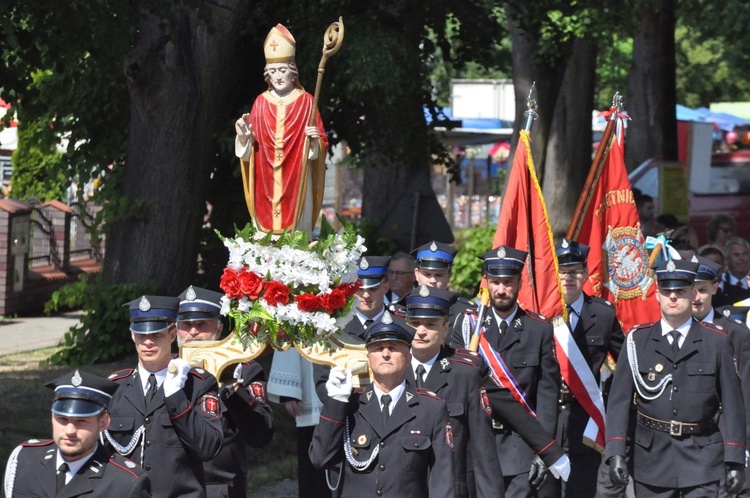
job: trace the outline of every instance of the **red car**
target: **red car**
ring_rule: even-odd
[[[734,217],[737,228],[735,235],[748,239],[750,235],[750,150],[743,150],[726,154],[716,154],[712,156],[709,173],[709,181],[703,190],[691,189],[688,194],[690,224],[696,231],[701,243],[706,243],[706,224],[713,215],[719,213],[727,213]],[[629,174],[632,187],[637,188],[644,194],[652,196],[658,208],[658,200],[659,186],[658,169],[661,159],[649,159]]]

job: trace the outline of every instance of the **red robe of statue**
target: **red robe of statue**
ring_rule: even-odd
[[[287,95],[280,98],[270,91],[263,92],[254,102],[250,115],[255,141],[248,161],[241,160],[241,170],[248,209],[258,228],[265,232],[281,233],[285,229],[296,228],[298,224],[302,227],[311,230],[317,220],[322,202],[325,167],[325,159],[328,143],[320,115],[316,112],[315,126],[320,130],[317,159],[307,160],[308,152],[304,130],[310,118],[314,98],[299,87]],[[310,212],[311,220],[300,220],[306,203],[312,203]],[[312,179],[312,199],[307,199],[308,183]]]

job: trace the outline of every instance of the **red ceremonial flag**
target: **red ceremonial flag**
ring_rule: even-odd
[[[584,285],[584,291],[591,295],[600,296],[614,303],[617,309],[616,313],[624,331],[629,331],[635,324],[660,320],[660,311],[654,295],[656,285],[648,269],[649,256],[641,229],[640,222],[624,160],[624,134],[622,118],[617,117],[618,121],[611,147],[599,180],[592,192],[588,210],[584,214],[577,240],[590,246],[588,257],[589,276]]]
[[[493,248],[503,245],[529,252],[522,276],[522,284],[519,292],[518,303],[523,309],[533,311],[550,318],[563,315],[564,310],[561,285],[558,276],[557,260],[555,254],[553,235],[541,189],[535,171],[529,143],[529,131],[522,130],[520,134],[505,194],[503,198],[497,229],[493,242]]]

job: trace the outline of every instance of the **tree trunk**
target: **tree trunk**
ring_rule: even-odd
[[[241,32],[249,21],[250,2],[239,0],[219,0],[200,8],[208,10],[201,14],[185,7],[174,7],[170,21],[148,15],[141,24],[139,38],[129,57],[126,70],[130,99],[130,131],[120,192],[128,206],[143,203],[137,213],[114,223],[107,241],[104,275],[108,283],[155,283],[159,292],[173,294],[180,292],[194,275],[205,209],[206,189],[217,151],[213,133],[227,123],[241,80],[235,61],[242,60]]]
[[[568,63],[554,112],[547,148],[546,163],[550,166],[545,169],[543,188],[551,226],[555,234],[564,234],[567,230],[592,161],[592,132],[591,128],[594,92],[596,53],[592,40],[579,38],[574,41],[572,55]]]
[[[634,38],[633,47],[633,63],[629,79],[629,94],[625,106],[632,120],[628,125],[626,145],[627,166],[632,170],[648,158],[660,156],[668,160],[677,160],[676,91],[675,30],[676,0],[662,0],[650,9],[644,2],[639,30]]]

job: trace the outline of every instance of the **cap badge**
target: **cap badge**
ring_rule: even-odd
[[[500,259],[505,259],[506,257],[506,252],[504,247],[500,247],[497,252],[497,257]]]
[[[430,251],[435,252],[439,249],[438,248],[435,242],[433,241],[430,246]]]
[[[188,289],[186,295],[186,299],[190,301],[191,301],[195,300],[197,296],[195,290],[194,291],[192,284]]]
[[[367,442],[367,436],[363,434],[358,437],[357,442],[360,445],[365,445]]]
[[[370,266],[368,261],[363,257],[361,261],[360,262],[359,268],[363,270],[365,270],[369,269]]]
[[[393,323],[393,319],[391,315],[388,311],[385,311],[381,320],[382,323],[385,324],[391,324]]]
[[[431,294],[430,293],[428,286],[424,285],[424,284],[420,286],[419,291],[419,295],[422,297],[427,297]]]
[[[443,358],[441,361],[441,366],[443,370],[447,370],[449,368],[450,364],[450,362],[448,358]]]
[[[694,263],[695,263],[699,262],[696,255],[693,255],[690,261]]]
[[[567,249],[569,246],[568,240],[564,238],[563,238],[561,246],[562,248]]]
[[[79,387],[82,383],[82,378],[80,375],[78,370],[76,370],[72,378],[71,379],[71,384],[75,387]]]
[[[676,270],[676,266],[673,260],[669,260],[668,264],[667,262],[666,270],[669,272],[673,272]]]
[[[663,371],[664,367],[661,363],[655,365],[655,370],[657,373],[661,373]]]
[[[148,299],[144,296],[143,296],[140,301],[138,306],[140,311],[145,312],[149,311],[151,308],[151,304]]]
[[[725,317],[729,317],[731,315],[731,311],[728,309],[724,309],[723,312],[722,312]]]

